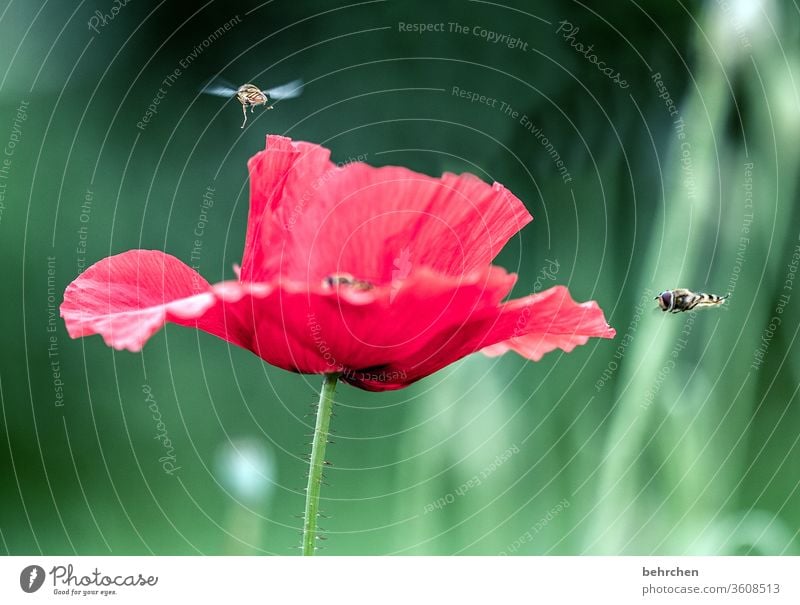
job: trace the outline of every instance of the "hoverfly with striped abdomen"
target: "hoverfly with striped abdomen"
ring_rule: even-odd
[[[235,96],[242,105],[244,119],[241,129],[245,126],[247,119],[247,107],[251,108],[251,114],[255,106],[265,105],[265,109],[273,109],[273,105],[267,105],[270,99],[281,100],[295,98],[302,94],[304,83],[299,79],[280,86],[262,90],[253,84],[249,83],[236,87],[229,82],[221,78],[213,78],[200,92],[216,96],[227,97]]]
[[[701,293],[696,293],[686,289],[680,288],[671,290],[664,291],[655,297],[662,311],[674,313],[689,311],[698,307],[703,308],[720,306],[729,296],[718,296],[713,294]]]

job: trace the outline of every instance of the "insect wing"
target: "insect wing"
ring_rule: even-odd
[[[222,97],[231,97],[236,95],[238,89],[225,79],[218,77],[214,77],[201,88],[201,93]]]
[[[299,79],[279,86],[264,90],[268,97],[279,100],[284,99],[296,98],[302,94],[304,86],[303,80]]]

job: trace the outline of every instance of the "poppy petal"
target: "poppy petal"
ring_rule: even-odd
[[[457,280],[425,271],[414,273],[397,290],[390,286],[360,292],[345,286],[333,289],[284,280],[274,286],[229,281],[211,288],[218,300],[213,311],[224,316],[229,330],[252,334],[252,341],[238,344],[251,350],[270,364],[292,371],[307,373],[343,372],[349,375],[357,375],[369,369],[398,364],[400,360],[414,356],[446,325],[463,322],[478,309],[495,308],[513,285],[516,278],[497,267]]]
[[[196,272],[176,258],[158,251],[144,250],[133,250],[101,260],[87,269],[67,287],[60,310],[70,336],[76,338],[93,334],[101,334],[108,345],[116,349],[139,351],[147,340],[168,320],[186,325],[195,325],[193,319],[202,315],[214,303],[209,284]]]
[[[283,232],[297,220],[305,205],[309,203],[309,196],[301,191],[308,185],[314,186],[319,175],[333,167],[329,160],[330,150],[308,143],[294,143],[286,137],[268,136],[267,149],[248,160],[248,168],[250,175],[250,204],[245,245],[241,268],[241,278],[250,281],[264,281],[269,278],[269,260],[275,251],[264,245],[273,235],[272,230]],[[286,203],[290,199],[294,201],[294,205]]]
[[[478,350],[492,357],[512,350],[529,359],[537,361],[547,352],[560,348],[568,352],[578,345],[587,343],[589,337],[613,338],[615,331],[607,325],[601,309],[593,302],[579,304],[572,300],[566,287],[556,286],[541,293],[508,302],[499,307],[479,309],[459,325],[443,325],[442,330],[427,341],[425,347],[414,352],[414,355],[382,368],[384,375],[401,377],[390,382],[343,376],[344,380],[365,390],[388,390],[402,388],[441,369]]]
[[[521,309],[529,318],[520,330],[522,334],[483,349],[483,353],[489,356],[499,356],[510,350],[534,361],[539,361],[544,354],[558,348],[570,353],[578,345],[586,344],[590,337],[614,338],[616,331],[608,325],[602,310],[595,301],[576,303],[571,297],[567,288],[563,286],[556,286],[543,292],[504,304],[505,310],[516,312]]]
[[[166,322],[197,328],[248,349],[275,366],[304,373],[352,371],[393,363],[415,354],[442,325],[462,321],[477,309],[495,308],[513,285],[516,277],[494,266],[458,280],[420,270],[400,284],[364,291],[342,287],[334,289],[287,281],[271,284],[230,281],[211,286],[192,269],[174,257],[157,251],[135,250],[104,259],[89,268],[67,287],[61,311],[71,338],[101,334],[108,346],[136,351]]]
[[[329,161],[327,149],[308,144],[288,143],[286,138],[269,136],[266,150],[251,160],[252,189],[262,191],[267,180],[273,188],[276,172],[285,168],[280,161],[291,147],[295,152],[293,164],[288,168],[278,205],[270,205],[259,198],[251,214],[260,215],[262,208],[270,208],[269,227],[262,228],[260,248],[271,252],[260,256],[266,267],[258,274],[262,278],[279,275],[293,280],[315,282],[330,274],[346,273],[374,284],[387,284],[399,272],[410,271],[412,267],[426,267],[447,275],[459,276],[488,265],[508,240],[532,219],[522,202],[500,184],[489,185],[474,176],[448,174],[435,178],[400,167],[375,168],[356,161],[339,168]]]

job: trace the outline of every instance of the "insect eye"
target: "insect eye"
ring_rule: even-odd
[[[672,300],[672,294],[670,291],[666,291],[661,293],[660,297],[665,308],[669,308],[671,306]]]

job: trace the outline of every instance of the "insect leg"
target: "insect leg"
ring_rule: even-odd
[[[245,125],[247,120],[246,106],[247,105],[243,104],[242,105],[244,120],[240,128],[242,128],[243,129]]]

